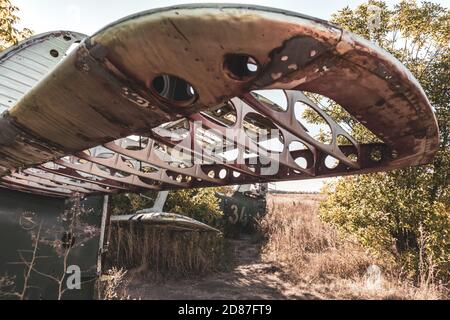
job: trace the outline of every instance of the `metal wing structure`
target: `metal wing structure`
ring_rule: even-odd
[[[164,190],[307,179],[381,171],[429,163],[438,147],[438,127],[432,108],[420,85],[407,69],[388,53],[368,41],[325,21],[287,11],[248,5],[195,4],[178,6],[142,12],[113,23],[90,37],[67,31],[52,32],[33,37],[3,52],[0,57],[0,185],[5,188],[57,197],[67,197],[76,194],[105,194],[125,191]],[[330,101],[344,110],[353,124],[364,127],[376,137],[373,142],[359,141],[352,136],[347,124],[327,113],[321,104]],[[305,112],[320,120],[311,125],[303,116]]]
[[[139,222],[140,224],[156,226],[170,226],[172,230],[185,231],[198,231],[220,233],[219,230],[189,217],[177,214],[162,212],[155,212],[151,213],[140,214],[124,215],[111,216],[111,222],[117,225],[121,225],[128,226],[132,222]]]

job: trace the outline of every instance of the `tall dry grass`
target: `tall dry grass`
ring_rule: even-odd
[[[268,213],[261,222],[261,228],[266,238],[266,243],[263,249],[263,259],[280,265],[286,270],[291,281],[302,283],[309,283],[327,297],[349,299],[355,298],[380,299],[439,299],[448,298],[445,291],[442,287],[429,283],[418,287],[399,276],[395,266],[390,261],[372,256],[354,239],[347,236],[343,236],[332,226],[320,220],[318,212],[319,197],[289,197],[277,196],[268,199]]]
[[[97,285],[98,300],[129,300],[131,299],[127,292],[127,285],[129,281],[126,277],[127,271],[116,267],[112,267],[111,269],[107,270],[105,274],[101,276],[98,280]]]
[[[138,269],[146,273],[160,276],[201,274],[213,271],[217,268],[223,253],[222,236],[211,232],[200,232],[171,230],[163,226],[156,226],[132,222],[128,223],[112,223],[110,240],[107,260],[110,267],[114,266],[119,268],[132,269]]]
[[[316,201],[300,201],[288,203],[269,202],[269,212],[261,223],[264,232],[268,240],[263,251],[265,258],[274,261],[279,261],[288,266],[294,276],[304,279],[324,278],[338,276],[347,278],[361,275],[373,262],[360,246],[349,239],[341,238],[337,230],[319,220]]]

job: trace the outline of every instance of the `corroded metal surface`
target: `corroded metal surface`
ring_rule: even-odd
[[[0,73],[0,91],[2,114],[0,124],[0,186],[50,195],[81,194],[149,190],[166,190],[234,184],[307,179],[386,170],[431,162],[438,147],[438,128],[432,109],[421,87],[408,70],[389,54],[365,40],[325,21],[281,10],[245,5],[206,5],[201,4],[172,7],[144,12],[123,19],[84,39],[77,48],[66,55],[65,50],[85,36],[69,32],[50,33],[35,37],[0,55],[0,68],[22,61],[10,76]],[[378,143],[360,143],[305,93],[319,94],[336,102],[378,138]],[[318,140],[302,122],[297,111],[298,104],[305,105],[326,122],[330,131],[328,142]],[[284,108],[257,93],[262,89],[281,90],[286,103]],[[276,139],[279,149],[267,146]],[[3,101],[14,93],[14,100]],[[336,163],[330,165],[326,162],[331,159]]]
[[[177,230],[194,231],[204,231],[220,233],[219,230],[189,217],[177,214],[162,212],[152,212],[154,213],[137,214],[127,215],[111,216],[111,222],[122,225],[133,223],[145,224],[159,226],[164,226],[168,228]]]

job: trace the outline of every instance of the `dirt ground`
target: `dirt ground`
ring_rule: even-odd
[[[273,264],[265,263],[261,261],[259,245],[254,243],[249,236],[245,236],[238,240],[230,240],[230,244],[235,253],[235,267],[227,272],[215,273],[202,278],[169,280],[158,283],[151,281],[144,281],[139,276],[132,280],[127,287],[127,294],[133,299],[197,299],[201,300],[208,299],[235,299],[239,300],[250,299],[318,299],[325,298],[321,293],[308,291],[308,284],[298,285],[289,282],[284,275],[283,270]]]
[[[255,242],[251,236],[241,235],[239,239],[228,239],[229,244],[233,257],[233,266],[227,272],[219,272],[196,278],[186,278],[157,281],[145,279],[135,271],[130,271],[126,288],[126,295],[132,299],[167,299],[171,300],[182,299],[234,299],[238,300],[247,299],[322,299],[330,297],[329,290],[326,286],[322,288],[315,285],[313,289],[310,283],[293,283],[289,280],[287,275],[279,265],[265,262],[261,257],[261,244]],[[294,194],[273,194],[268,197],[268,207],[285,203],[289,205],[293,202],[299,201],[299,196]],[[319,194],[301,195],[301,201],[315,203],[322,198]]]
[[[193,300],[228,299],[232,300],[289,299],[309,300],[316,299],[442,299],[442,292],[433,287],[417,288],[406,282],[399,282],[382,273],[383,265],[376,259],[369,257],[363,249],[353,242],[343,242],[337,246],[339,235],[328,226],[323,224],[317,216],[317,205],[325,196],[317,194],[271,194],[268,198],[268,213],[277,221],[281,216],[286,223],[272,225],[270,241],[266,242],[264,256],[261,252],[262,241],[257,242],[254,236],[242,236],[238,239],[227,239],[226,252],[230,257],[225,260],[230,262],[223,271],[203,275],[173,278],[161,280],[160,276],[149,275],[147,270],[129,270],[119,286],[119,298],[151,300],[162,299],[172,300],[181,299]],[[316,248],[310,252],[304,248]]]

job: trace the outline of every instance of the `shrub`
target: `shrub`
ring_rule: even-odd
[[[217,226],[223,214],[220,208],[219,200],[216,196],[216,192],[221,188],[206,188],[204,189],[191,189],[172,191],[169,194],[163,210],[166,212],[181,214],[211,225]],[[156,192],[146,192],[144,197],[138,194],[132,194],[134,193],[116,195],[112,197],[112,211],[114,215],[132,214],[139,210],[153,206],[153,200],[156,196]]]
[[[333,22],[374,42],[391,53],[410,70],[421,84],[434,109],[440,131],[440,149],[433,162],[429,165],[355,177],[341,178],[335,185],[328,188],[329,199],[321,206],[322,217],[327,221],[331,222],[349,234],[353,234],[375,253],[380,254],[385,250],[389,251],[402,270],[417,281],[423,281],[425,269],[431,278],[435,276],[445,281],[449,279],[450,207],[450,133],[449,129],[450,101],[448,86],[450,79],[450,51],[448,46],[450,35],[447,31],[450,11],[446,8],[430,2],[402,1],[390,8],[382,1],[370,0],[354,9],[345,8],[333,15]],[[332,113],[338,121],[345,122],[350,119],[335,104],[329,103],[323,107],[326,112]],[[374,29],[370,30],[370,12],[369,7],[375,5],[381,9],[380,24]],[[356,139],[362,142],[368,142],[369,133],[365,130],[359,130],[357,125],[351,132]]]
[[[423,181],[428,177],[427,173],[410,175],[409,183],[403,180],[407,180],[405,171],[387,174],[374,174],[342,178],[332,185],[328,186],[328,199],[322,203],[320,208],[321,216],[325,221],[332,223],[348,234],[354,235],[367,247],[375,253],[390,252],[392,257],[409,276],[418,279],[421,269],[434,269],[433,274],[442,280],[448,280],[450,267],[449,261],[450,251],[450,227],[449,204],[438,200],[429,201],[429,189]],[[398,175],[402,175],[403,181],[410,187],[406,187],[400,184]]]

